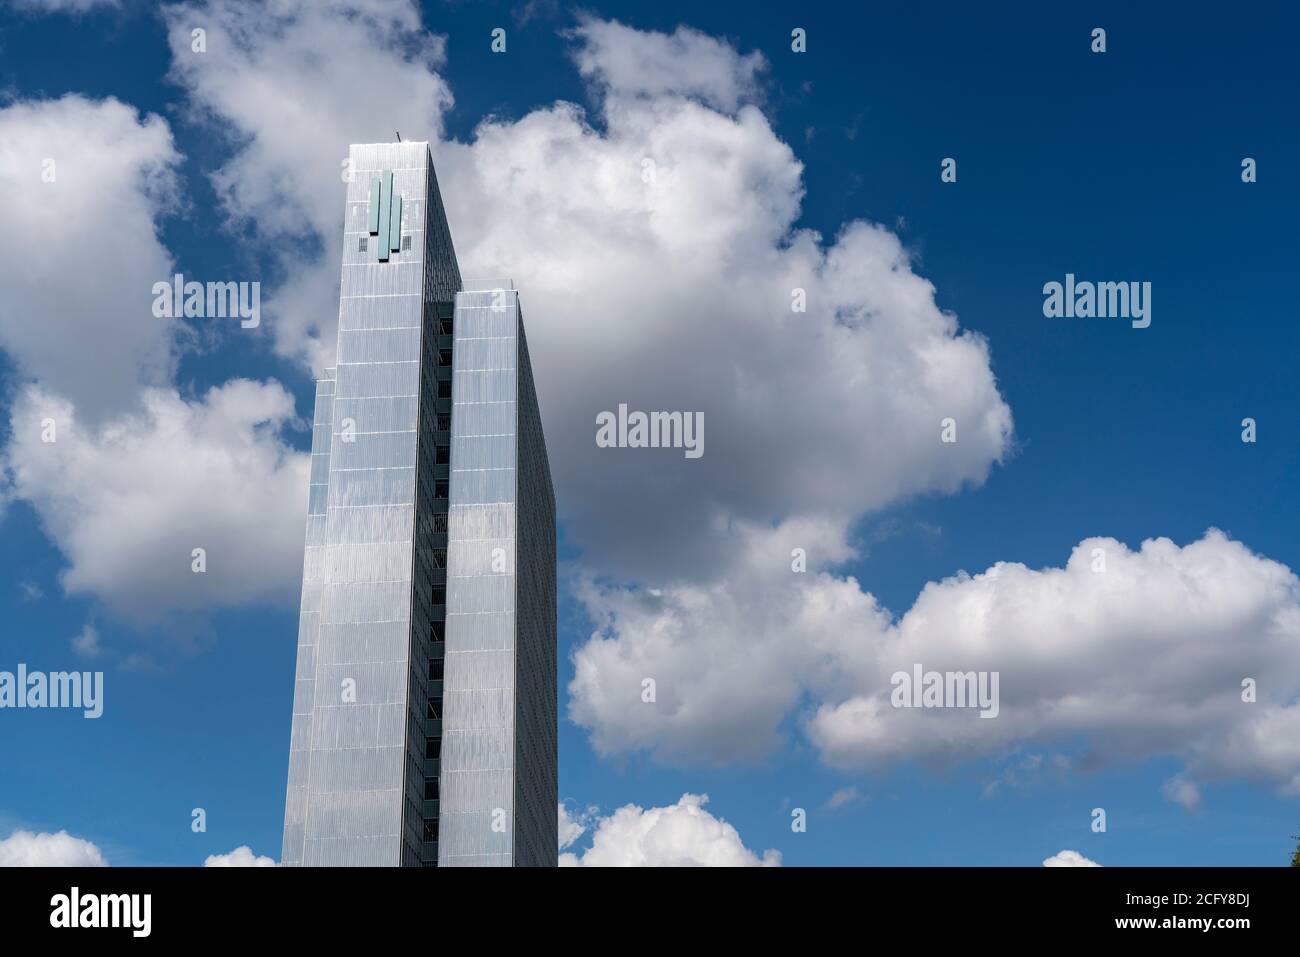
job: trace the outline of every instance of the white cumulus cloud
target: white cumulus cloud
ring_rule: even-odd
[[[736,546],[735,526],[804,517],[845,525],[863,512],[907,496],[980,482],[1008,450],[1012,419],[993,378],[986,343],[936,306],[935,294],[893,232],[867,222],[849,221],[832,241],[795,227],[802,199],[802,165],[753,103],[763,58],[686,28],[667,35],[584,17],[572,32],[577,69],[594,87],[598,113],[561,101],[514,120],[486,119],[467,143],[440,140],[441,116],[450,99],[433,42],[417,42],[419,14],[407,3],[280,3],[271,11],[216,0],[174,8],[169,17],[175,74],[197,113],[215,118],[236,151],[213,178],[235,222],[253,217],[262,235],[311,232],[321,255],[291,258],[268,322],[279,349],[323,367],[332,361],[342,202],[337,165],[352,140],[389,139],[396,124],[409,139],[430,138],[463,274],[513,276],[520,285],[566,533],[600,572],[634,577],[710,571]],[[634,409],[703,412],[705,456],[687,461],[679,451],[598,449],[594,442],[596,416],[623,403]],[[224,55],[190,55],[186,25],[203,19]],[[399,87],[405,93],[380,120],[374,98]],[[951,417],[958,423],[959,442],[940,443],[940,422]],[[333,75],[328,63],[356,63],[347,78]]]
[[[279,432],[294,419],[293,401],[278,384],[233,380],[197,399],[184,398],[172,385],[179,349],[199,331],[153,313],[154,284],[174,275],[173,259],[159,239],[159,218],[178,207],[177,155],[167,123],[115,100],[68,95],[56,100],[21,100],[0,109],[0,187],[13,228],[0,231],[0,345],[20,372],[9,424],[9,442],[0,452],[0,503],[23,499],[34,507],[48,535],[69,561],[60,578],[66,592],[96,596],[115,612],[138,619],[163,617],[172,611],[294,599],[300,571],[307,458],[282,443]],[[99,652],[98,633],[89,625],[73,644],[90,657]],[[206,574],[191,571],[195,548],[208,551]]]
[[[238,847],[226,854],[211,855],[205,858],[203,867],[276,867],[276,861],[270,857],[256,855],[248,845]]]
[[[695,97],[723,111],[735,110],[743,101],[757,99],[761,92],[757,77],[766,67],[765,57],[756,51],[742,56],[730,44],[684,25],[671,34],[636,30],[615,21],[606,21],[583,15],[576,33],[584,40],[575,57],[580,73],[615,95],[657,97],[675,94]]]
[[[179,160],[166,122],[113,99],[95,100],[69,94],[57,100],[19,101],[0,109],[0,193],[5,205],[5,228],[0,231],[0,346],[11,356],[22,376],[73,400],[86,418],[119,413],[135,406],[140,385],[166,385],[174,367],[177,323],[152,315],[153,283],[172,277],[172,257],[159,241],[156,217],[175,204],[176,182],[173,168]]]
[[[597,749],[608,754],[646,749],[666,761],[716,761],[761,756],[776,745],[778,725],[806,698],[812,704],[799,713],[803,731],[826,763],[850,769],[913,759],[947,763],[1043,743],[1085,740],[1092,760],[1106,763],[1168,754],[1183,759],[1188,781],[1242,777],[1270,783],[1288,793],[1300,792],[1300,585],[1293,572],[1213,530],[1186,546],[1152,538],[1133,551],[1114,539],[1087,539],[1074,549],[1064,567],[1035,570],[1010,562],[929,584],[896,621],[856,580],[817,570],[791,574],[787,531],[754,536],[721,582],[655,588],[589,586],[582,596],[599,630],[576,652],[570,716],[590,730]],[[891,675],[918,665],[935,671],[999,672],[998,717],[985,720],[973,709],[902,709],[891,706]],[[1241,680],[1265,674],[1257,702],[1242,702]],[[656,702],[642,701],[642,679],[656,681]],[[1094,549],[1106,550],[1105,572],[1094,571]]]
[[[443,144],[441,156],[451,222],[466,275],[512,275],[520,286],[566,535],[584,551],[584,561],[606,574],[659,581],[670,576],[712,577],[738,545],[738,527],[806,517],[846,526],[863,513],[909,496],[981,482],[1010,446],[1011,416],[996,387],[986,343],[936,306],[934,287],[918,274],[895,233],[864,221],[847,222],[833,241],[794,226],[802,200],[802,164],[752,104],[727,113],[671,88],[647,96],[624,80],[605,86],[597,118],[563,102],[512,121],[485,121],[470,144]],[[598,449],[594,440],[597,415],[627,408],[703,413],[704,456],[687,460],[680,450]],[[580,59],[596,77],[625,67],[592,38],[604,29],[591,21],[579,29]],[[663,35],[625,30],[618,49],[640,42],[658,50]],[[956,419],[959,442],[941,443],[941,421]]]
[[[689,866],[730,867],[743,866],[780,866],[781,856],[777,850],[765,850],[761,856],[749,850],[734,827],[703,809],[709,797],[686,793],[674,805],[646,809],[629,804],[600,819],[596,825],[591,847],[582,854],[566,853],[561,855],[560,866],[639,866],[644,867]]]
[[[1044,860],[1042,866],[1047,867],[1101,867],[1097,863],[1085,857],[1076,851],[1066,849]]]
[[[236,379],[191,401],[168,389],[146,389],[142,397],[143,410],[97,426],[85,425],[69,401],[31,388],[21,394],[13,413],[11,443],[0,458],[16,494],[36,507],[47,533],[70,561],[60,578],[67,593],[96,595],[114,611],[135,619],[151,619],[178,610],[292,599],[301,571],[309,456],[284,447],[277,435],[294,416],[293,399],[279,384]],[[195,573],[194,549],[204,549],[205,572]],[[52,421],[54,441],[43,441]]]
[[[65,829],[55,833],[41,833],[19,830],[0,841],[0,867],[98,867],[107,866],[107,862],[97,846],[92,842],[72,836]]]

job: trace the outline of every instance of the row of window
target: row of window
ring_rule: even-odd
[[[430,681],[442,681],[444,676],[445,622],[436,620],[430,623],[430,636],[431,642],[428,675]],[[436,534],[446,534],[448,527],[446,499],[449,495],[449,480],[434,478],[434,501],[443,500],[434,506],[433,529]],[[438,818],[423,818],[423,840],[426,846],[438,842]],[[439,760],[441,752],[441,735],[425,738],[425,760]],[[424,778],[424,796],[426,801],[439,801],[440,792],[438,776]],[[440,439],[450,433],[451,415],[445,412],[436,412],[435,429]],[[427,698],[427,718],[440,720],[443,704],[441,694]],[[446,605],[446,587],[445,580],[440,583],[431,583],[431,599],[434,606]],[[434,461],[436,465],[448,465],[450,461],[450,445],[437,443],[434,449]],[[447,549],[433,549],[431,558],[434,569],[445,569]],[[437,379],[436,391],[439,399],[451,398],[451,382],[447,379]],[[452,318],[439,318],[437,331],[439,335],[450,335],[452,331]],[[451,366],[452,357],[450,349],[438,349],[437,362],[439,366]],[[437,866],[435,861],[426,861],[426,866]]]

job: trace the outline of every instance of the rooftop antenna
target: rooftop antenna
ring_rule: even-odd
[[[394,131],[396,132],[397,142],[401,143],[401,140],[400,131]]]

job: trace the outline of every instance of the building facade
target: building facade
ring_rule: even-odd
[[[508,283],[462,283],[427,143],[358,145],[350,149],[336,363],[317,384],[310,484],[282,863],[313,866],[555,865],[557,857],[556,654],[554,500],[517,291]]]

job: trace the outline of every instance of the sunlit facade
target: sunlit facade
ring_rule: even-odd
[[[352,146],[347,196],[336,365],[318,382],[282,863],[312,866],[554,865],[556,861],[556,656],[554,501],[517,293],[508,282],[462,284],[427,143]]]

